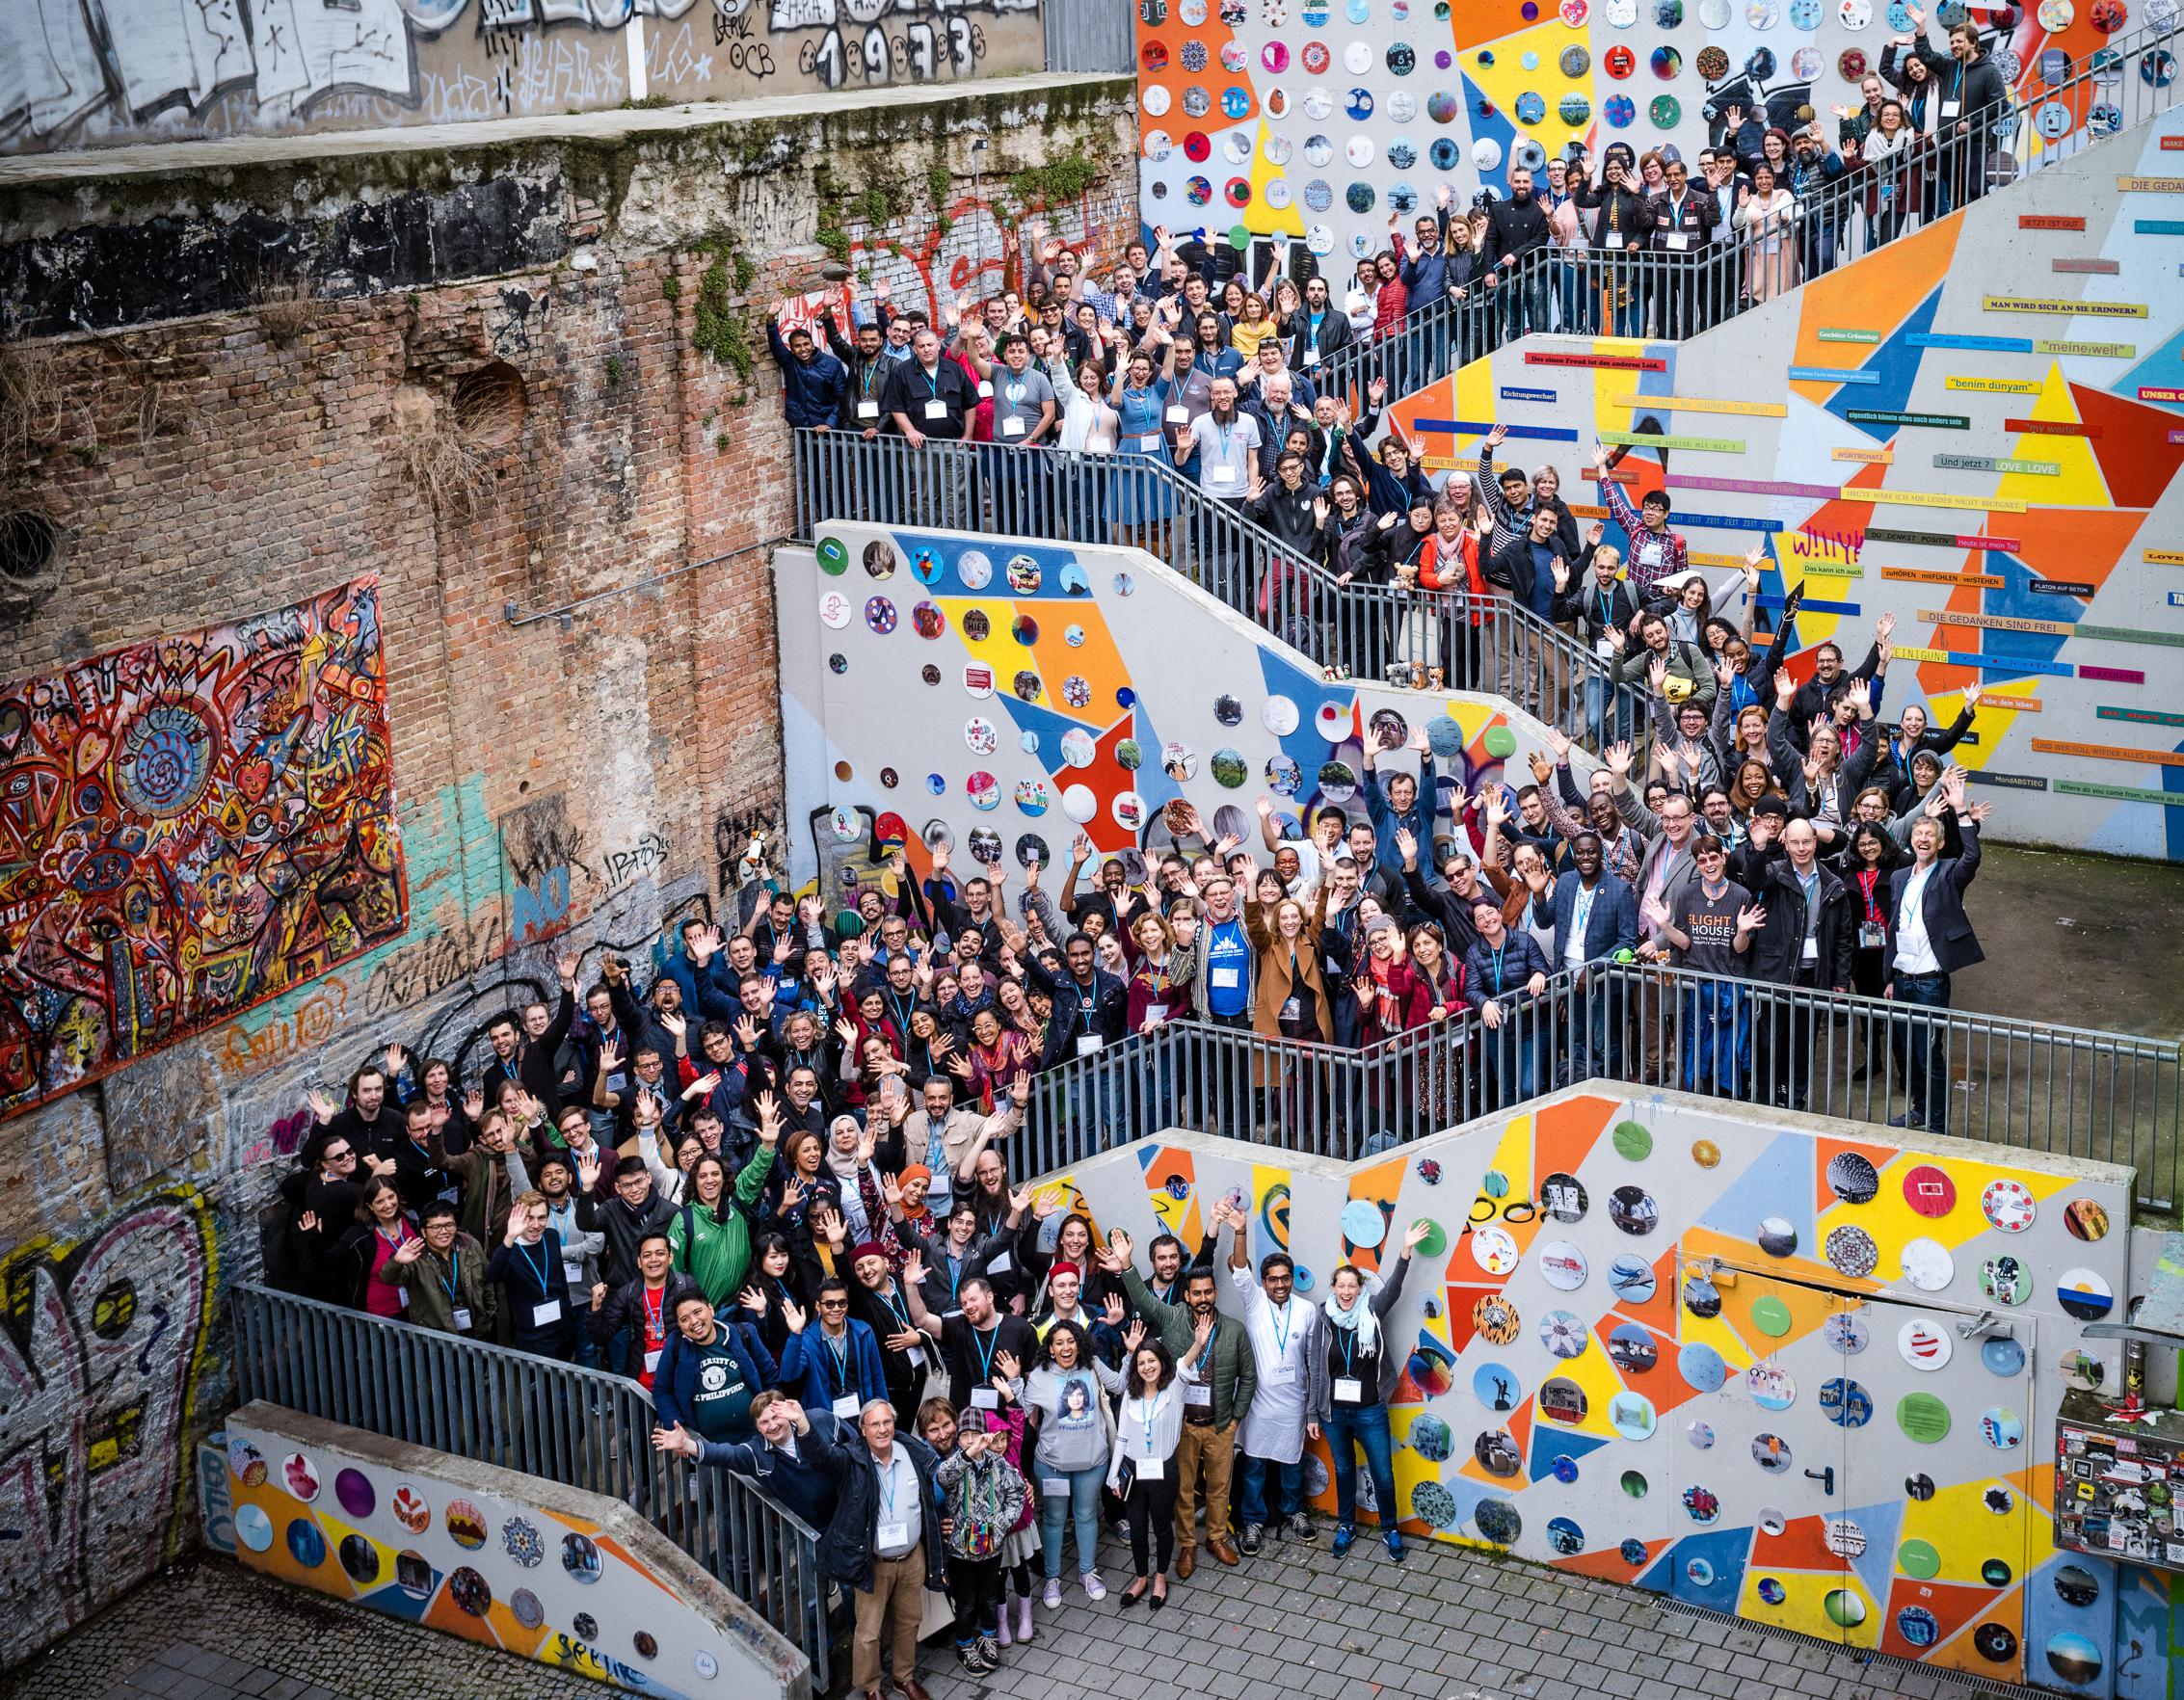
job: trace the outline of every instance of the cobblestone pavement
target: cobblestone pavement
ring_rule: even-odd
[[[598,1700],[613,1691],[597,1683],[253,1576],[226,1560],[210,1559],[164,1571],[20,1670],[0,1677],[0,1700]]]
[[[2031,1691],[1885,1663],[1861,1666],[1845,1651],[1795,1636],[1664,1608],[1636,1590],[1429,1543],[1398,1567],[1368,1529],[1344,1560],[1327,1554],[1330,1526],[1314,1547],[1269,1540],[1259,1557],[1228,1570],[1201,1552],[1190,1581],[1171,1584],[1170,1604],[1159,1613],[1115,1607],[1131,1570],[1127,1548],[1109,1539],[1102,1549],[1109,1599],[1092,1606],[1070,1578],[1059,1613],[1034,1606],[1035,1640],[1002,1652],[1003,1666],[980,1679],[964,1675],[944,1641],[924,1648],[920,1671],[936,1700],[1213,1700],[1304,1695],[1319,1700],[1971,1700]]]

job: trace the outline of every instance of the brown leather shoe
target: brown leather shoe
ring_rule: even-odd
[[[928,1691],[914,1676],[894,1679],[894,1687],[908,1700],[932,1700]]]
[[[1226,1537],[1210,1539],[1207,1543],[1208,1550],[1215,1559],[1224,1565],[1233,1567],[1238,1564],[1239,1557],[1232,1543]]]
[[[1186,1580],[1196,1571],[1195,1548],[1185,1547],[1178,1556],[1175,1565],[1175,1574],[1179,1580]]]

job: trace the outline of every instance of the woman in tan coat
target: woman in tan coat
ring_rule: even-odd
[[[1283,897],[1268,909],[1255,904],[1245,911],[1246,927],[1256,951],[1254,1030],[1259,1036],[1330,1045],[1334,1041],[1330,992],[1322,977],[1318,949],[1318,928],[1305,907],[1292,897]],[[1286,1110],[1292,1126],[1309,1126],[1330,1102],[1323,1069],[1311,1059],[1285,1067],[1279,1053],[1264,1048],[1255,1058],[1254,1082],[1264,1106],[1264,1093],[1278,1082],[1291,1102]]]

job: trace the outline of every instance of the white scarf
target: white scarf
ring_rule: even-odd
[[[1368,1357],[1377,1356],[1379,1349],[1379,1323],[1371,1302],[1384,1285],[1379,1275],[1360,1270],[1361,1288],[1353,1306],[1345,1308],[1332,1292],[1323,1302],[1322,1309],[1331,1326],[1340,1329],[1354,1329],[1358,1338],[1358,1349]]]

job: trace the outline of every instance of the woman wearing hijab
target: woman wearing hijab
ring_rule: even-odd
[[[1383,1278],[1345,1263],[1335,1269],[1322,1309],[1327,1320],[1328,1376],[1315,1427],[1323,1430],[1333,1457],[1337,1491],[1337,1527],[1331,1551],[1339,1558],[1350,1549],[1355,1537],[1357,1449],[1363,1448],[1374,1493],[1374,1503],[1390,1556],[1399,1563],[1406,1555],[1398,1527],[1387,1398],[1404,1356],[1399,1343],[1388,1338],[1384,1325],[1400,1293],[1414,1248],[1435,1230],[1422,1218],[1410,1224],[1392,1273]]]

